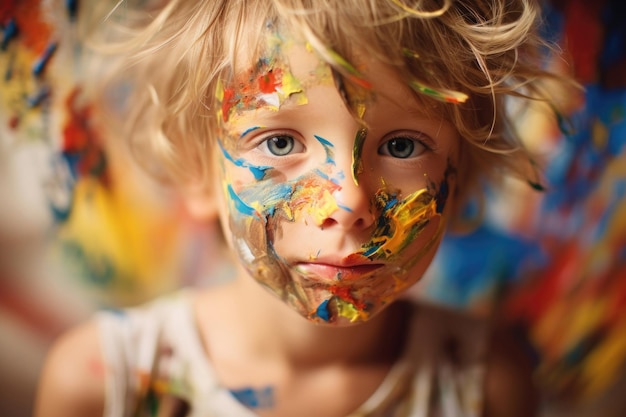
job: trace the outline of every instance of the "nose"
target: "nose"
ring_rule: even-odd
[[[356,185],[349,174],[341,183],[341,188],[332,194],[336,201],[338,208],[324,219],[321,226],[323,228],[340,228],[346,230],[364,230],[371,226],[375,220],[375,215],[373,211],[371,194],[365,184]]]

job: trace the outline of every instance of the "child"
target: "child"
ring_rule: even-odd
[[[188,290],[118,314],[100,313],[94,320],[64,336],[52,350],[43,373],[36,408],[37,416],[399,416],[531,416],[535,405],[528,364],[504,338],[489,335],[486,323],[402,298],[404,291],[418,282],[432,260],[447,225],[458,219],[467,199],[478,195],[479,181],[494,180],[507,170],[537,183],[529,155],[515,137],[503,100],[508,96],[545,100],[540,83],[552,76],[541,68],[544,42],[537,35],[538,7],[532,0],[413,1],[409,0],[334,1],[278,0],[173,0],[130,25],[131,37],[113,48],[126,60],[112,81],[131,86],[123,116],[137,154],[157,156],[143,159],[181,185],[193,213],[208,220],[219,217],[229,246],[237,256],[237,275],[231,282],[205,290]],[[117,10],[130,21],[135,17],[125,4]]]

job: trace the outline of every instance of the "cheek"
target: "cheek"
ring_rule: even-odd
[[[401,260],[408,256],[417,261],[430,251],[432,247],[437,245],[444,231],[445,223],[444,213],[448,204],[455,186],[456,171],[449,164],[438,183],[426,180],[426,187],[400,198],[400,193],[384,189],[378,191],[375,198],[375,205],[379,214],[370,240],[362,248],[359,254],[373,261],[390,261]],[[412,183],[412,187],[416,188],[416,183]]]

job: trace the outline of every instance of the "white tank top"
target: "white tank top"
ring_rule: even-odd
[[[255,417],[254,411],[240,403],[229,390],[221,386],[205,353],[196,327],[192,309],[193,290],[185,290],[170,296],[161,298],[143,306],[116,312],[102,312],[97,315],[106,373],[105,417],[181,416],[196,417]],[[420,304],[411,324],[409,336],[402,354],[373,395],[348,417],[378,416],[383,417],[477,417],[481,414],[483,389],[485,325],[480,321],[449,311]]]

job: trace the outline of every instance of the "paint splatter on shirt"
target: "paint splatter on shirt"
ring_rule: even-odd
[[[194,291],[186,290],[140,307],[119,312],[102,312],[97,317],[101,335],[106,376],[106,388],[105,417],[183,416],[204,417],[214,416],[233,417],[255,417],[254,405],[266,406],[273,401],[273,390],[229,389],[221,385],[204,350],[192,313]],[[347,417],[378,416],[383,417],[461,415],[467,417],[478,417],[481,413],[484,345],[486,328],[482,322],[449,311],[427,306],[416,305],[403,353],[373,395]],[[448,347],[452,342],[455,347],[453,355]]]

